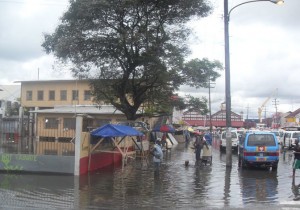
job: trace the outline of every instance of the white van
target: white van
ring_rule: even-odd
[[[294,147],[295,145],[295,140],[299,138],[300,136],[300,131],[285,131],[284,134],[283,138],[281,143],[282,143],[283,146],[288,148],[290,149]]]
[[[238,138],[239,134],[238,134],[237,130],[231,130],[231,135],[232,145],[232,149],[237,149],[238,147]],[[226,150],[226,131],[223,131],[221,134],[220,150]]]

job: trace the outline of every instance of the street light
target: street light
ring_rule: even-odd
[[[231,151],[232,147],[231,142],[231,100],[230,79],[230,65],[229,46],[229,25],[230,13],[236,8],[242,5],[250,3],[267,1],[278,5],[282,4],[285,2],[282,0],[257,0],[247,1],[239,4],[233,7],[232,9],[228,10],[228,0],[224,0],[224,22],[225,52],[225,87],[226,109],[226,126],[227,130],[226,141],[226,166],[232,166],[232,155]]]
[[[253,1],[249,1],[243,2],[231,8],[229,12],[228,13],[227,18],[228,16],[228,22],[229,20],[229,19],[231,11],[235,9],[235,8],[245,4],[256,2],[260,2],[265,1],[273,3],[279,5],[283,4],[285,2],[282,0],[251,0]]]

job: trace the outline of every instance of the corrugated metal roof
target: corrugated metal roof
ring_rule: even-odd
[[[295,111],[290,113],[290,114],[285,117],[286,118],[292,118],[296,116],[296,115],[300,113],[300,108],[296,110]]]

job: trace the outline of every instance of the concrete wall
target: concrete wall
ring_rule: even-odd
[[[74,170],[75,156],[67,156],[45,155],[38,155],[16,154],[8,154],[2,153],[0,156],[0,170],[3,171],[34,172],[32,173],[51,173],[74,174]]]

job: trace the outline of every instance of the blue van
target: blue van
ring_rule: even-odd
[[[277,138],[274,133],[261,131],[255,132],[250,132],[243,135],[239,136],[238,157],[240,167],[245,168],[252,166],[255,167],[265,167],[267,168],[272,167],[273,170],[276,170],[278,165],[279,159],[279,143]]]

